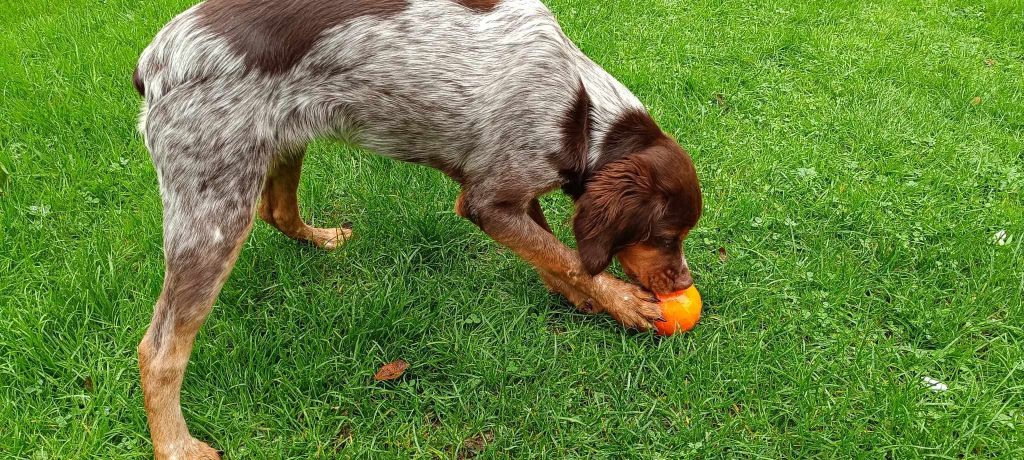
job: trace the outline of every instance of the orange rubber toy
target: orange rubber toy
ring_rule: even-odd
[[[702,301],[696,286],[692,286],[686,290],[664,295],[657,296],[660,300],[665,321],[655,323],[658,334],[664,336],[670,336],[680,331],[685,332],[691,331],[700,319],[702,308]]]

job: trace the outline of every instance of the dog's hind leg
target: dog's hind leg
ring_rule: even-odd
[[[218,451],[192,437],[184,420],[180,403],[180,390],[196,334],[212,309],[213,304],[232,268],[252,225],[256,204],[273,150],[257,141],[246,142],[238,132],[198,132],[184,128],[192,127],[195,119],[166,115],[175,111],[164,111],[162,120],[152,114],[148,122],[151,127],[147,140],[159,176],[164,207],[164,249],[166,266],[163,289],[156,304],[150,325],[138,347],[140,372],[145,406],[156,459],[219,459]]]
[[[333,250],[341,245],[353,235],[350,228],[318,228],[307,225],[300,216],[297,195],[305,148],[295,148],[281,153],[272,164],[264,185],[259,206],[259,215],[261,219],[270,224],[292,239],[309,242],[326,250]]]

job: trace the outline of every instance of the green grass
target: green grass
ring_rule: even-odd
[[[320,142],[309,155],[301,193],[305,217],[322,226],[352,220],[360,237],[335,254],[297,245],[258,223],[198,342],[181,397],[193,433],[238,458],[387,457],[451,457],[471,452],[474,438],[491,439],[481,457],[614,458],[734,457],[1021,458],[1024,452],[1024,11],[1019,0],[974,1],[900,0],[869,2],[601,0],[550,0],[570,37],[647,102],[659,122],[691,150],[704,183],[706,215],[686,246],[705,299],[705,319],[694,333],[668,339],[624,332],[608,318],[581,315],[545,290],[530,268],[451,212],[457,188],[437,172]],[[0,1],[0,458],[145,458],[151,456],[134,354],[162,282],[160,203],[154,171],[134,126],[139,103],[129,81],[135,60],[156,30],[191,1]],[[371,376],[379,365],[401,357],[412,367],[398,383],[373,383]],[[565,240],[571,204],[555,195],[543,203]],[[927,375],[949,384],[946,392],[930,392],[920,381]],[[1000,229],[1010,236],[1004,246],[992,241]]]

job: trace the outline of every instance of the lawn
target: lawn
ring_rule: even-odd
[[[193,433],[237,458],[432,457],[652,458],[703,457],[1023,458],[1024,448],[1024,9],[1019,0],[765,1],[549,0],[569,36],[645,101],[658,121],[691,151],[703,182],[706,214],[685,245],[705,300],[705,318],[693,333],[667,339],[624,331],[606,316],[583,316],[545,289],[529,266],[452,212],[457,187],[440,173],[324,142],[312,146],[300,192],[306,218],[319,225],[352,221],[359,238],[332,254],[296,244],[259,222],[196,345],[181,399]],[[41,459],[151,457],[135,354],[162,283],[160,204],[155,173],[135,127],[140,102],[129,81],[137,56],[160,27],[192,1],[0,1],[0,457]],[[569,241],[570,200],[552,194],[543,204],[562,238]],[[374,383],[379,365],[401,357],[412,365],[398,382]],[[945,383],[948,391],[929,390],[925,377]]]

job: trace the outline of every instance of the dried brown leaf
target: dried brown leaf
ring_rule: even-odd
[[[995,66],[996,62],[994,59],[990,58],[984,60],[984,64],[989,67]]]
[[[718,256],[720,261],[724,263],[728,260],[728,255],[727,251],[725,247],[719,247],[718,250]]]
[[[90,393],[94,391],[94,384],[93,380],[90,376],[86,376],[83,380],[82,384],[85,390]]]
[[[973,106],[977,106],[981,104],[982,103],[982,99],[979,95],[979,97],[974,97],[971,101],[971,105]]]
[[[374,376],[375,381],[387,381],[394,380],[402,376],[409,366],[406,361],[400,359],[395,361],[382,365]]]

